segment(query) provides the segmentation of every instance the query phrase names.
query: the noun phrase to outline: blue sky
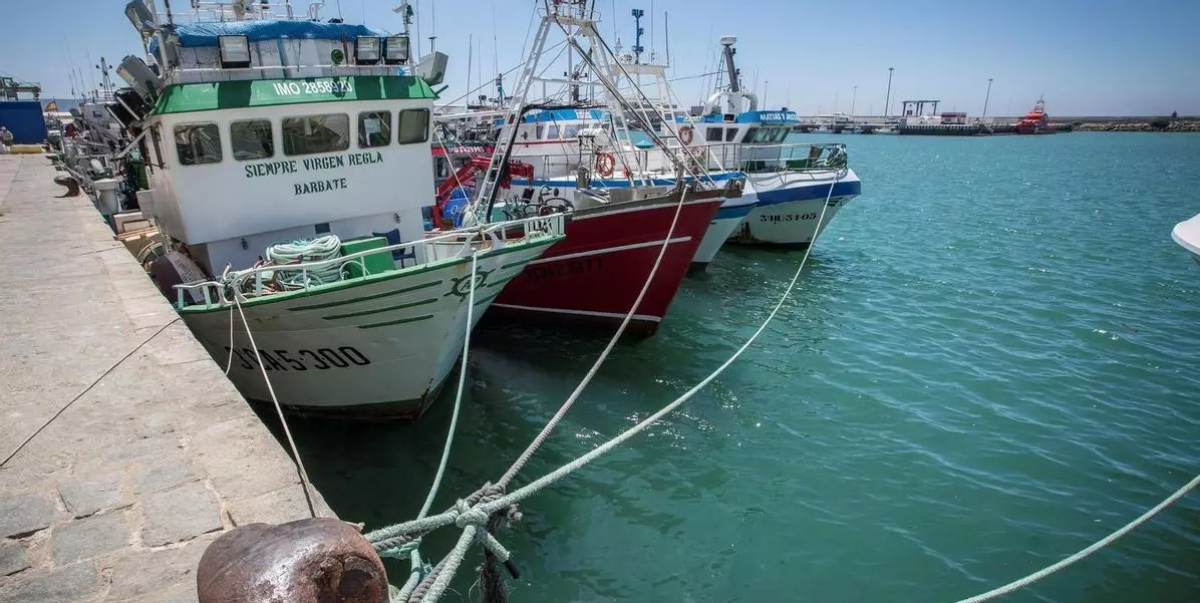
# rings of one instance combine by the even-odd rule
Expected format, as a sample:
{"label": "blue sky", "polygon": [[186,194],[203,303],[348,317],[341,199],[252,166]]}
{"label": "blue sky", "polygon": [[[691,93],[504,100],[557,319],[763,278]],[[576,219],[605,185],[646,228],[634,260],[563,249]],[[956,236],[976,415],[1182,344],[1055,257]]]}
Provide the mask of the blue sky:
{"label": "blue sky", "polygon": [[[746,85],[755,87],[771,106],[787,105],[803,114],[838,111],[861,113],[882,114],[889,67],[895,67],[892,112],[899,111],[898,99],[941,98],[941,109],[981,114],[988,78],[994,78],[988,115],[1023,113],[1043,93],[1051,115],[1105,115],[1200,114],[1200,0],[1099,0],[923,1],[844,0],[837,2],[778,0],[597,0],[606,37],[615,34],[626,48],[632,45],[632,7],[646,10],[644,46],[651,47],[649,15],[654,14],[654,49],[665,52],[664,12],[669,12],[673,77],[683,78],[713,71],[713,51],[721,34],[738,35],[740,65]],[[140,54],[139,40],[122,14],[124,0],[59,0],[49,22],[44,2],[6,1],[4,35],[0,37],[0,73],[41,83],[47,96],[70,96],[69,66],[78,66],[90,81],[101,55],[115,62],[127,54]],[[420,0],[421,37],[437,32],[437,48],[451,55],[446,100],[459,96],[466,89],[468,35],[481,47],[484,78],[491,78],[495,62],[502,72],[517,63],[535,2],[528,0]],[[402,28],[389,0],[327,0],[322,17],[342,16],[393,32]],[[692,105],[705,91],[702,77],[676,81],[676,93]],[[177,12],[188,0],[175,0]]]}

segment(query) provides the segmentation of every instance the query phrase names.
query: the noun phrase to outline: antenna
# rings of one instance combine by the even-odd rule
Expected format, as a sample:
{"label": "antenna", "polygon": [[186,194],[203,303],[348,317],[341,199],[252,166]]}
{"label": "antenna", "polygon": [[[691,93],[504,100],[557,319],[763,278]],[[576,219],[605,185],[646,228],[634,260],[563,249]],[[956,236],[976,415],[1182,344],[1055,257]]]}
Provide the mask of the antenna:
{"label": "antenna", "polygon": [[669,12],[664,11],[664,23],[665,45],[666,46],[665,53],[666,54],[664,67],[670,67],[671,59],[669,40]]}
{"label": "antenna", "polygon": [[655,26],[654,17],[655,13],[654,4],[654,0],[651,0],[650,29],[650,45],[651,49],[650,58],[650,62],[653,63],[656,61],[655,42]]}
{"label": "antenna", "polygon": [[430,42],[430,51],[431,53],[435,52],[435,42],[437,37],[436,32],[436,1],[431,4],[431,24],[432,34],[429,38]]}
{"label": "antenna", "polygon": [[471,85],[471,74],[474,50],[473,35],[469,33],[468,51],[467,85],[465,89],[468,96],[466,102],[469,107],[470,103],[470,99],[469,96],[472,90]]}
{"label": "antenna", "polygon": [[641,55],[645,50],[641,43],[642,38],[644,31],[640,24],[640,20],[645,15],[643,9],[632,9],[631,14],[635,20],[635,41],[632,50],[635,56],[635,64],[640,64]]}

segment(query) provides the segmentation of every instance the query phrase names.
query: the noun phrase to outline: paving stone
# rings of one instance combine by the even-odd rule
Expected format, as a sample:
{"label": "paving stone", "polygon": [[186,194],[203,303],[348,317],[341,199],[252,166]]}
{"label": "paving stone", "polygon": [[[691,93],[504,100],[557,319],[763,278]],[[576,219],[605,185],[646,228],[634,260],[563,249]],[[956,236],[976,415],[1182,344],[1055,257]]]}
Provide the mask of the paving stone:
{"label": "paving stone", "polygon": [[48,499],[38,494],[29,492],[0,496],[0,537],[9,537],[31,533],[48,527],[56,514],[56,510]]}
{"label": "paving stone", "polygon": [[159,601],[163,602],[186,601],[189,594],[194,601],[196,586],[196,571],[203,552],[217,535],[213,534],[196,539],[181,547],[148,551],[131,551],[111,561],[111,586],[105,600],[113,602],[146,601]]}
{"label": "paving stone", "polygon": [[180,452],[173,452],[162,455],[143,459],[135,465],[133,490],[135,495],[139,496],[148,493],[167,490],[187,482],[196,480],[202,476],[193,465],[187,455]]}
{"label": "paving stone", "polygon": [[117,550],[129,545],[131,538],[129,523],[124,511],[113,511],[71,521],[55,527],[52,532],[51,543],[55,565],[63,565],[90,558]]}
{"label": "paving stone", "polygon": [[142,509],[144,520],[142,532],[142,541],[145,546],[158,546],[187,540],[222,528],[218,506],[213,496],[201,481],[196,481],[162,492],[151,495],[143,500]]}
{"label": "paving stone", "polygon": [[[241,526],[256,523],[280,524],[311,515],[303,490],[295,487],[287,487],[251,498],[235,501],[227,501],[226,506],[235,525]],[[318,500],[314,502],[320,513],[324,501]]]}
{"label": "paving stone", "polygon": [[68,478],[59,484],[59,492],[69,512],[77,518],[93,514],[103,509],[115,508],[128,502],[123,495],[122,490],[124,478],[124,471],[118,467],[105,470],[95,473],[86,473]]}
{"label": "paving stone", "polygon": [[101,576],[90,563],[76,563],[56,569],[50,572],[25,576],[31,572],[24,572],[15,579],[0,587],[0,601],[16,603],[77,603],[90,600],[98,596],[103,588]]}
{"label": "paving stone", "polygon": [[0,541],[0,577],[7,576],[25,569],[29,567],[27,552],[27,548],[23,542],[12,540],[4,539]]}

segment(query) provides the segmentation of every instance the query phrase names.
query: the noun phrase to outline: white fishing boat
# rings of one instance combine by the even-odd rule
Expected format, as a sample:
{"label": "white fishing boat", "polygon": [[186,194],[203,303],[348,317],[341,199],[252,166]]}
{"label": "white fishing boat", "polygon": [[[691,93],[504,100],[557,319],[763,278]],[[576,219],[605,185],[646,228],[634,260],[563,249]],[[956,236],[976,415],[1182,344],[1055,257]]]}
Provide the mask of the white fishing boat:
{"label": "white fishing boat", "polygon": [[1200,265],[1200,214],[1189,219],[1176,224],[1172,231],[1172,238],[1181,246],[1190,252],[1195,261]]}
{"label": "white fishing boat", "polygon": [[426,233],[421,208],[434,204],[434,176],[430,169],[430,116],[447,57],[438,53],[413,62],[409,56],[409,38],[335,20],[321,22],[318,2],[299,14],[289,2],[192,3],[192,13],[161,14],[153,4],[135,0],[126,12],[149,44],[155,70],[136,57],[125,58],[119,71],[136,94],[119,97],[128,114],[124,126],[137,133],[150,167],[143,209],[160,227],[168,253],[151,264],[151,275],[174,300],[182,318],[247,400],[272,401],[307,412],[365,414],[414,419],[428,407],[454,368],[468,325],[468,308],[477,321],[509,282],[563,235],[562,216],[553,215],[451,231]]}

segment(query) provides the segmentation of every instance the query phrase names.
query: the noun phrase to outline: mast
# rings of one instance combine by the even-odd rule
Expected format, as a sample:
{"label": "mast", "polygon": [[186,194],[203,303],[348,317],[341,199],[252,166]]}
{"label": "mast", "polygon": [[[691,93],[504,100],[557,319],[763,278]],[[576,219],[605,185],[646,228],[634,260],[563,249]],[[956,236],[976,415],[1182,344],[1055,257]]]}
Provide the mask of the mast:
{"label": "mast", "polygon": [[732,36],[724,36],[719,40],[723,48],[728,77],[730,82],[730,91],[735,93],[740,92],[740,84],[737,70],[735,66],[734,57],[735,51],[733,46],[736,42],[736,37]]}

